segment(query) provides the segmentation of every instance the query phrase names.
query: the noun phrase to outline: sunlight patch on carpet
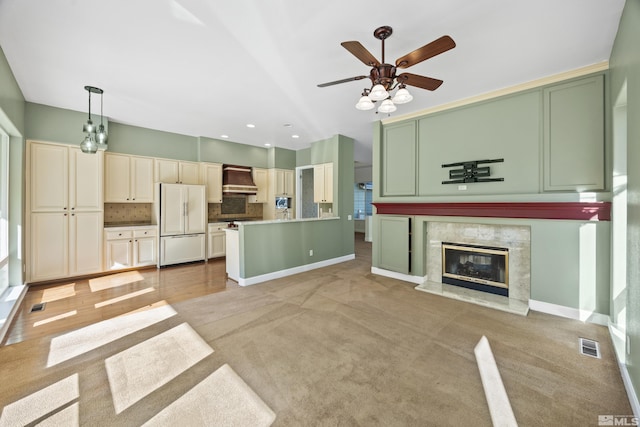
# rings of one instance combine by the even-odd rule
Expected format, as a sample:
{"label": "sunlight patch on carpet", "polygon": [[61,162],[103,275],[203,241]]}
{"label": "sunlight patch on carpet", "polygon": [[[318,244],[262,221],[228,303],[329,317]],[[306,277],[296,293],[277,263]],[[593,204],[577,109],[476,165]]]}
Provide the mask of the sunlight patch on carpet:
{"label": "sunlight patch on carpet", "polygon": [[474,349],[478,367],[480,374],[492,421],[494,426],[517,427],[518,425],[496,363],[490,346],[487,337],[483,336]]}
{"label": "sunlight patch on carpet", "polygon": [[176,315],[176,311],[170,306],[163,306],[158,308],[144,311],[130,315],[107,320],[58,336],[51,340],[48,358],[47,367],[53,366],[83,354],[159,322]]}
{"label": "sunlight patch on carpet", "polygon": [[105,364],[115,409],[118,414],[184,372],[214,351],[187,323],[183,323],[171,329],[106,359]]}
{"label": "sunlight patch on carpet", "polygon": [[4,407],[0,419],[0,426],[26,426],[46,416],[53,417],[54,420],[65,421],[61,425],[70,426],[79,424],[79,414],[77,402],[65,408],[64,407],[75,400],[79,399],[79,377],[77,373],[55,383]]}
{"label": "sunlight patch on carpet", "polygon": [[237,374],[229,365],[225,364],[147,422],[144,426],[206,425],[217,426],[250,426],[255,427],[270,426],[276,418],[275,414],[264,402]]}

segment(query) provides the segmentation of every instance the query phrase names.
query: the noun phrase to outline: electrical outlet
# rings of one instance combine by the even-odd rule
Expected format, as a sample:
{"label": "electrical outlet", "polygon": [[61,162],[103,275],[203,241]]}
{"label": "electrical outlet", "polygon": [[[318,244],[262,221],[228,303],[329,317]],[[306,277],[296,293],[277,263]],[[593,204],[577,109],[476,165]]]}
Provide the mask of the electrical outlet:
{"label": "electrical outlet", "polygon": [[458,185],[458,190],[462,191],[467,190],[467,185]]}
{"label": "electrical outlet", "polygon": [[313,250],[309,250],[309,256],[313,256]]}
{"label": "electrical outlet", "polygon": [[351,221],[352,220],[352,216],[350,215],[348,215],[348,220]]}

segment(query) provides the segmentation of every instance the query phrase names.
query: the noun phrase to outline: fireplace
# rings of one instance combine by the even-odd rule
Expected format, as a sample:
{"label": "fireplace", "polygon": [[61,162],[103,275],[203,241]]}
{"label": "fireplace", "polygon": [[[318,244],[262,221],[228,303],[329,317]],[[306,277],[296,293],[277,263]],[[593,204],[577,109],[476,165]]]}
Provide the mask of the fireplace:
{"label": "fireplace", "polygon": [[505,248],[472,245],[467,244],[442,242],[442,283],[454,285],[509,297],[509,250]]}

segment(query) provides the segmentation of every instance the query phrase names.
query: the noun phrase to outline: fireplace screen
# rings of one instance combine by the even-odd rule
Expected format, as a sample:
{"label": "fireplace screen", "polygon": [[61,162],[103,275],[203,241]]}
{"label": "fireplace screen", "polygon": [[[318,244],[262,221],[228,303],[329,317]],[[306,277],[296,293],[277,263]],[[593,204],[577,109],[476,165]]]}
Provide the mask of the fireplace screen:
{"label": "fireplace screen", "polygon": [[442,282],[450,284],[501,295],[508,296],[508,249],[442,242]]}

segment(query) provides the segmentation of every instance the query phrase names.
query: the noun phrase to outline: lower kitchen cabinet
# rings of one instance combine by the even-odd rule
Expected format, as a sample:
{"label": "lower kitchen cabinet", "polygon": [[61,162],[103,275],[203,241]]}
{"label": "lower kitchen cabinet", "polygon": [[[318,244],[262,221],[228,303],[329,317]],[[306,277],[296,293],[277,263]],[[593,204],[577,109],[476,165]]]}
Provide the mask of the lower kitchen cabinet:
{"label": "lower kitchen cabinet", "polygon": [[143,227],[114,227],[105,229],[105,259],[105,270],[115,270],[152,265],[157,264],[157,227],[153,226],[147,226]]}
{"label": "lower kitchen cabinet", "polygon": [[226,256],[226,241],[225,228],[227,228],[227,223],[212,223],[208,225],[208,240],[207,257],[212,258]]}

